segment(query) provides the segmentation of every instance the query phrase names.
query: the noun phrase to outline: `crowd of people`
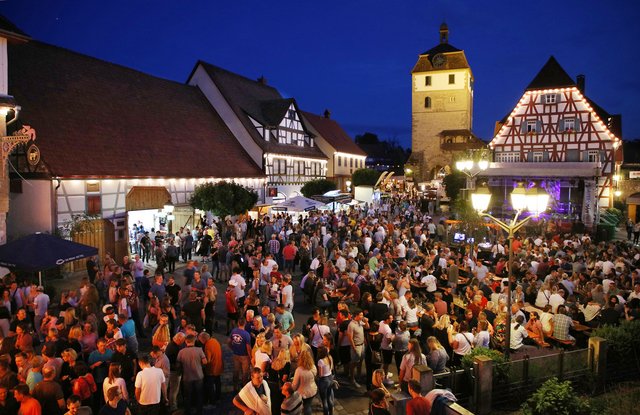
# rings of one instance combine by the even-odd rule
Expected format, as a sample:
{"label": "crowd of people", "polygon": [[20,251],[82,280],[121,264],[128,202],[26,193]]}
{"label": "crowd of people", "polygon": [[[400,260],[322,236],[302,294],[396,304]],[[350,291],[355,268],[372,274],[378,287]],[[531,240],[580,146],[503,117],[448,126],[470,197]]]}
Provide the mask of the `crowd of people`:
{"label": "crowd of people", "polygon": [[[55,303],[43,288],[10,274],[4,278],[3,300],[0,304],[0,414],[47,415],[77,414],[83,411],[108,415],[169,413],[182,407],[187,415],[203,413],[204,406],[220,404],[222,390],[221,377],[225,368],[233,372],[233,405],[246,414],[312,414],[314,400],[319,399],[325,415],[333,415],[335,389],[345,387],[368,392],[370,414],[386,415],[393,384],[413,397],[407,406],[407,414],[427,414],[445,401],[441,392],[423,396],[411,373],[414,365],[427,365],[438,375],[464,365],[464,357],[477,347],[516,351],[580,343],[591,328],[640,318],[640,280],[637,274],[640,252],[636,245],[624,242],[596,243],[587,235],[562,235],[540,224],[537,234],[519,236],[512,242],[515,260],[509,273],[508,246],[499,232],[483,245],[450,242],[452,224],[421,211],[419,201],[396,197],[379,205],[334,212],[314,212],[295,218],[282,214],[255,220],[246,218],[151,235],[136,225],[132,257],[87,260],[87,274],[78,290],[65,290]],[[225,363],[220,338],[230,347],[232,359]],[[307,321],[295,321],[294,314],[312,312]],[[215,306],[219,297],[224,303],[224,315]]]}

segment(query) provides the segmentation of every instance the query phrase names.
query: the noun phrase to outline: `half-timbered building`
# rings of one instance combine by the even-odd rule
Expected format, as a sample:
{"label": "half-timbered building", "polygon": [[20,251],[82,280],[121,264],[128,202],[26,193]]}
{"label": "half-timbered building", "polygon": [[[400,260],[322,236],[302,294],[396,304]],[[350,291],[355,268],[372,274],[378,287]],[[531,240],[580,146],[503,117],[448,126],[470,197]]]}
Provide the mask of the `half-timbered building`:
{"label": "half-timbered building", "polygon": [[552,56],[527,87],[513,111],[496,125],[495,136],[489,145],[493,152],[494,161],[486,173],[491,187],[501,189],[501,194],[506,196],[515,183],[520,181],[537,182],[550,193],[553,202],[552,211],[578,219],[590,226],[597,220],[598,210],[613,206],[615,179],[622,158],[621,139],[621,116],[609,114],[585,95],[585,78],[580,74],[575,82]]}
{"label": "half-timbered building", "polygon": [[322,116],[303,111],[303,116],[312,131],[316,137],[316,143],[318,146],[328,158],[327,178],[335,182],[338,188],[344,191],[348,190],[348,184],[354,171],[361,168],[364,168],[367,155],[353,140],[335,120],[331,119],[330,113],[327,109]]}
{"label": "half-timbered building", "polygon": [[200,224],[188,202],[196,185],[206,182],[233,181],[263,193],[265,177],[261,169],[243,148],[197,87],[160,78],[36,40],[26,40],[8,45],[9,91],[22,108],[19,119],[10,126],[11,131],[29,125],[38,132],[34,143],[40,149],[34,161],[26,148],[17,149],[11,157],[11,188],[8,224],[9,238],[38,231],[49,232],[72,225],[74,217],[87,215],[109,221],[111,235],[105,235],[117,255],[126,255],[130,215],[148,211],[153,215],[170,202],[174,205],[173,226],[192,226]]}
{"label": "half-timbered building", "polygon": [[327,158],[316,144],[314,135],[304,121],[295,99],[283,97],[276,88],[269,86],[264,78],[253,80],[205,62],[198,62],[189,78],[188,83],[199,87],[222,118],[227,126],[256,163],[262,168],[267,177],[267,186],[266,199],[267,203],[299,195],[300,189],[307,181],[327,177]]}

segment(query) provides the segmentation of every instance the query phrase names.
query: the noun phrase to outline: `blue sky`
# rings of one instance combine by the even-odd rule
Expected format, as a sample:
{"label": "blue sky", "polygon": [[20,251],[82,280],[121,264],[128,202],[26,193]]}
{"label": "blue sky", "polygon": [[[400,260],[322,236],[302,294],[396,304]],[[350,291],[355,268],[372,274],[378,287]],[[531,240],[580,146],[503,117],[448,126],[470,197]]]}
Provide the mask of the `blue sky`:
{"label": "blue sky", "polygon": [[202,59],[252,78],[263,76],[285,96],[294,96],[304,110],[320,113],[327,107],[352,136],[367,131],[377,133],[383,138],[395,138],[407,147],[411,141],[411,95],[410,71],[419,54],[437,44],[439,24],[446,20],[450,29],[450,43],[465,51],[475,77],[474,130],[480,138],[491,139],[495,122],[511,110],[526,86],[550,56],[554,55],[570,75],[586,74],[586,94],[609,112],[623,114],[623,138],[628,139],[640,138],[640,81],[637,65],[640,60],[640,2],[628,0],[593,1],[557,0],[515,1],[378,0],[272,1],[164,0],[5,0],[0,3],[0,12],[34,38],[172,80],[185,81],[196,61]]}

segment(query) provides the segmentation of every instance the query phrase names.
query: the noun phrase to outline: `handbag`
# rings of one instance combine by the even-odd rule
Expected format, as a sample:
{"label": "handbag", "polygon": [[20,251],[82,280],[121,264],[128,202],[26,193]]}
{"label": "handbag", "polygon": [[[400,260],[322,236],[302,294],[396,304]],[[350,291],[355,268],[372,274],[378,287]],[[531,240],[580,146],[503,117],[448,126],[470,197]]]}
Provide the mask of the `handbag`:
{"label": "handbag", "polygon": [[370,344],[369,343],[369,347],[371,354],[371,363],[374,365],[381,365],[383,362],[382,354],[380,350],[376,350],[378,351],[372,349]]}

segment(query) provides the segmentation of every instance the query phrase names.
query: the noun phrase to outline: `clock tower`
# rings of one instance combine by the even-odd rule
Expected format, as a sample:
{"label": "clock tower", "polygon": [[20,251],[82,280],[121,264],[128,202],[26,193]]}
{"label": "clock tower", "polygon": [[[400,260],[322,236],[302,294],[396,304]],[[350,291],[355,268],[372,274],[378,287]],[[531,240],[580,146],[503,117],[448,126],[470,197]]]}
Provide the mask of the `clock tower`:
{"label": "clock tower", "polygon": [[411,73],[412,87],[412,155],[407,167],[413,169],[416,182],[438,178],[438,173],[445,171],[452,163],[456,153],[463,152],[470,148],[481,148],[484,144],[472,134],[473,94],[473,76],[465,55],[463,51],[449,44],[449,30],[444,22],[440,27],[440,44],[419,55],[418,60]]}

